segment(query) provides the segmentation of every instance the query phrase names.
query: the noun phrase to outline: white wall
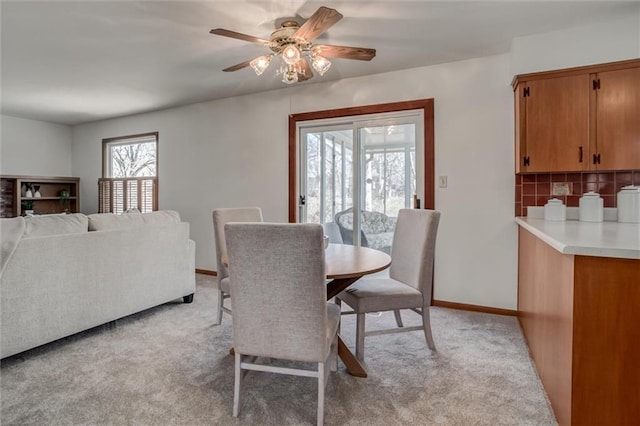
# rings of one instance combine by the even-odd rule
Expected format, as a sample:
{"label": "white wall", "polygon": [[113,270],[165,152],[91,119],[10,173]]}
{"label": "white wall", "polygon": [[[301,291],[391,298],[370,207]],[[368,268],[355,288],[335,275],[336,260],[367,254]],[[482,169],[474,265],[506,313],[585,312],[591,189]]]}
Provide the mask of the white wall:
{"label": "white wall", "polygon": [[287,160],[287,116],[292,113],[424,98],[435,98],[435,176],[447,175],[449,188],[436,190],[436,208],[443,213],[438,237],[435,279],[435,299],[515,310],[517,302],[517,234],[514,222],[513,105],[510,82],[514,74],[639,57],[640,50],[640,15],[612,22],[516,39],[509,54],[350,79],[293,87],[270,92],[203,103],[169,110],[78,126],[73,130],[72,171],[82,179],[83,210],[88,213],[97,211],[96,181],[101,172],[101,142],[103,138],[153,131],[160,131],[159,160],[160,209],[176,209],[191,226],[191,234],[197,245],[197,268],[215,269],[211,210],[217,207],[260,205],[267,221],[287,221],[288,201]]}
{"label": "white wall", "polygon": [[442,212],[438,238],[434,298],[441,300],[514,309],[516,298],[517,242],[516,229],[513,223],[514,192],[513,108],[508,55],[496,56],[339,81],[308,88],[299,88],[299,93],[292,97],[292,108],[296,112],[424,98],[434,98],[435,110],[435,176],[448,175],[448,189],[436,188],[436,209]]}
{"label": "white wall", "polygon": [[508,55],[491,57],[359,78],[296,87],[249,96],[232,98],[131,117],[78,126],[74,130],[73,171],[83,179],[82,194],[84,210],[91,212],[97,209],[97,192],[92,184],[100,176],[101,138],[159,130],[160,208],[178,210],[184,219],[191,223],[192,235],[197,244],[197,267],[215,270],[211,209],[218,207],[257,205],[263,208],[265,220],[286,222],[288,209],[288,114],[298,112],[424,98],[435,98],[436,175],[449,175],[449,188],[436,191],[436,208],[443,212],[439,234],[435,295],[436,299],[515,309],[516,255],[516,230],[513,220],[513,118]]}
{"label": "white wall", "polygon": [[1,133],[0,152],[0,173],[12,175],[49,176],[71,176],[71,160],[72,130],[70,126],[20,118],[3,115],[0,118]]}
{"label": "white wall", "polygon": [[512,42],[511,49],[512,75],[603,63],[640,57],[640,3],[635,14],[630,14],[621,18],[596,24],[565,29],[547,33],[515,38]]}
{"label": "white wall", "polygon": [[279,91],[197,104],[158,112],[78,126],[74,130],[73,171],[80,176],[84,213],[94,213],[98,210],[97,179],[101,176],[102,138],[154,131],[159,131],[158,171],[159,181],[159,208],[179,211],[183,219],[191,223],[191,234],[197,245],[197,268],[216,270],[211,211],[219,207],[261,206],[266,221],[287,221],[288,185],[288,129],[289,99]]}

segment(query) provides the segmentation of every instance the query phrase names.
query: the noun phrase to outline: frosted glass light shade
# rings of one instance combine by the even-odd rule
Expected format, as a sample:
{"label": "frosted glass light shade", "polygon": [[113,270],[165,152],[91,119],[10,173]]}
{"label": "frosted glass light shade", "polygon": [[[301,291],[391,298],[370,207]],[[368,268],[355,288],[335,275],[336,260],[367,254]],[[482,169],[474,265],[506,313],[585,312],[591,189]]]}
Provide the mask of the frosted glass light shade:
{"label": "frosted glass light shade", "polygon": [[299,49],[293,44],[288,44],[282,51],[282,57],[285,63],[289,65],[293,65],[297,63],[300,59],[301,55]]}
{"label": "frosted glass light shade", "polygon": [[269,65],[271,61],[272,57],[271,55],[264,55],[253,59],[250,63],[251,67],[257,75],[261,75],[267,68]]}
{"label": "frosted glass light shade", "polygon": [[312,57],[312,65],[315,70],[322,76],[329,69],[331,65],[331,62],[324,57],[323,57],[319,55],[316,55]]}

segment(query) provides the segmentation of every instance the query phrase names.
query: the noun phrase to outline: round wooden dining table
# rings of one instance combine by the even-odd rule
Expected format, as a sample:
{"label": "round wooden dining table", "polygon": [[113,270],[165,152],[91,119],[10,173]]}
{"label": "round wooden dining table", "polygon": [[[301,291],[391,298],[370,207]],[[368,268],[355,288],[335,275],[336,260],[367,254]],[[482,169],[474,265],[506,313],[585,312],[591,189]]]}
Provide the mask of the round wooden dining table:
{"label": "round wooden dining table", "polygon": [[[326,272],[327,278],[331,280],[327,285],[327,300],[333,298],[363,276],[381,271],[389,267],[391,263],[391,257],[383,252],[369,248],[342,244],[329,244],[326,250],[325,256]],[[359,377],[368,377],[365,368],[349,349],[339,334],[338,339],[338,354],[350,374]]]}

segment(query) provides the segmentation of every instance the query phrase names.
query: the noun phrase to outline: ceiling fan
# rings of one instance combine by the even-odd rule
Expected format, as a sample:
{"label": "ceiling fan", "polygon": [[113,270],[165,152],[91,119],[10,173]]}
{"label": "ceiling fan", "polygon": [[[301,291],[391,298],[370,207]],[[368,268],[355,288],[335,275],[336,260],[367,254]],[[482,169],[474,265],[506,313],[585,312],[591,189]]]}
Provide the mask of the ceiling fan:
{"label": "ceiling fan", "polygon": [[329,45],[314,45],[313,41],[343,17],[337,10],[322,6],[301,26],[296,22],[291,20],[283,22],[280,28],[273,32],[268,40],[220,28],[212,29],[209,33],[261,44],[271,49],[272,53],[254,58],[224,69],[223,71],[228,72],[236,71],[249,66],[259,75],[265,71],[274,57],[280,56],[283,62],[278,72],[282,74],[282,82],[289,84],[304,81],[313,77],[311,66],[322,76],[332,64],[327,58],[342,58],[369,61],[377,54],[375,49]]}

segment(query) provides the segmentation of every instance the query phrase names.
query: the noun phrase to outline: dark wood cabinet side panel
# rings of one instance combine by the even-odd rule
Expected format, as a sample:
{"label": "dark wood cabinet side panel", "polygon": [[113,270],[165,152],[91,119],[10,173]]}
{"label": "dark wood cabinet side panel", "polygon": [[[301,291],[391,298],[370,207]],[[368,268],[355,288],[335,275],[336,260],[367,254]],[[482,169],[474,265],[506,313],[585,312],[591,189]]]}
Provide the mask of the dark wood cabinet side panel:
{"label": "dark wood cabinet side panel", "polygon": [[573,424],[637,425],[640,417],[640,260],[576,256],[574,324]]}
{"label": "dark wood cabinet side panel", "polygon": [[520,323],[531,354],[558,421],[562,425],[571,425],[571,389],[574,267],[573,256],[563,255],[524,229],[519,227],[518,315]]}

